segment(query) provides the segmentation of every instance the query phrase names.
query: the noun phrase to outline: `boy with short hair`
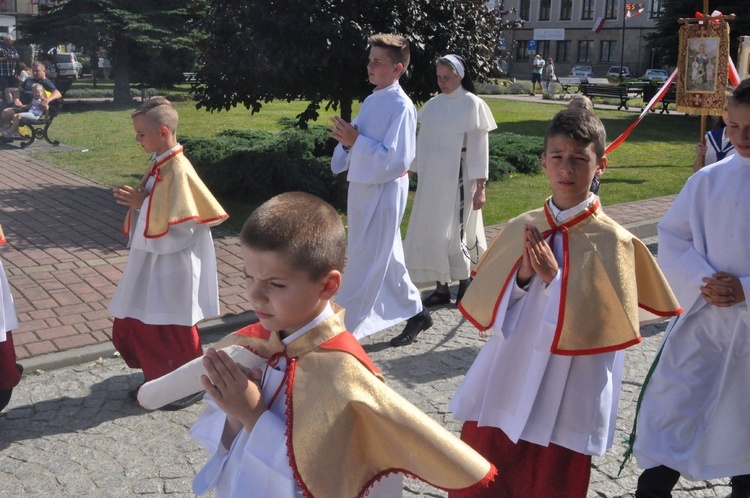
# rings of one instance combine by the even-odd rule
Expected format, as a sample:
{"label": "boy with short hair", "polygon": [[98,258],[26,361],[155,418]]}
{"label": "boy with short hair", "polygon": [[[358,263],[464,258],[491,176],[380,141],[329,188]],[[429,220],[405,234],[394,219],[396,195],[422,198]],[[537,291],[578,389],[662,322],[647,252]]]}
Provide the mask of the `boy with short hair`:
{"label": "boy with short hair", "polygon": [[659,238],[658,261],[686,312],[684,316],[673,320],[664,338],[650,379],[643,387],[634,451],[639,466],[646,469],[639,478],[636,496],[646,498],[668,497],[681,475],[691,480],[705,480],[731,476],[732,498],[750,498],[750,434],[747,429],[750,410],[750,314],[746,300],[750,292],[750,211],[748,201],[750,189],[750,79],[744,79],[728,98],[727,134],[736,151],[735,155],[701,169],[691,176],[658,226]]}
{"label": "boy with short hair", "polygon": [[623,349],[640,342],[639,311],[652,318],[674,315],[681,312],[661,272],[644,244],[602,212],[598,197],[589,191],[593,178],[602,174],[606,167],[604,126],[593,113],[582,109],[565,109],[555,115],[545,136],[542,167],[551,185],[552,195],[541,209],[530,211],[508,222],[480,261],[473,281],[458,308],[479,330],[493,332],[456,392],[450,407],[456,419],[465,421],[461,437],[502,471],[484,497],[536,497],[585,498],[589,484],[591,455],[601,455],[612,445],[622,373]]}
{"label": "boy with short hair", "polygon": [[400,228],[408,197],[408,169],[415,156],[417,114],[414,105],[399,85],[399,79],[409,65],[409,43],[402,35],[380,34],[369,38],[370,50],[368,72],[370,82],[375,85],[374,92],[363,102],[359,115],[349,124],[336,115],[329,126],[333,136],[339,143],[334,152],[331,167],[336,174],[346,171],[349,183],[347,212],[349,229],[346,270],[336,302],[346,309],[346,327],[359,339],[409,319],[403,333],[392,340],[391,345],[398,346],[412,343],[419,333],[432,326],[432,319],[422,305],[420,293],[409,277],[405,264]]}
{"label": "boy with short hair", "polygon": [[224,352],[210,348],[202,362],[208,374],[201,379],[210,403],[191,430],[192,435],[212,456],[194,479],[193,491],[200,495],[215,487],[215,496],[241,496],[245,498],[326,497],[402,497],[402,473],[415,476],[443,489],[466,489],[469,493],[487,484],[496,470],[475,452],[389,388],[356,339],[343,326],[343,309],[329,303],[339,288],[345,256],[345,231],[339,215],[330,205],[310,194],[295,192],[278,195],[260,206],[247,220],[240,235],[249,302],[261,322],[242,329],[217,343],[217,348],[239,343],[268,360],[265,370],[244,371]]}
{"label": "boy with short hair", "polygon": [[[129,238],[130,253],[127,264],[108,309],[114,318],[112,341],[130,368],[142,368],[146,382],[172,371],[203,354],[196,323],[204,318],[219,315],[218,283],[215,254],[210,228],[229,217],[197,175],[176,139],[178,113],[166,98],[158,97],[146,101],[131,115],[137,141],[147,153],[152,154],[152,164],[137,189],[123,184],[112,189],[118,204],[130,207],[122,230]],[[183,408],[181,403],[168,407],[174,409]],[[128,393],[134,400],[138,390]]]}

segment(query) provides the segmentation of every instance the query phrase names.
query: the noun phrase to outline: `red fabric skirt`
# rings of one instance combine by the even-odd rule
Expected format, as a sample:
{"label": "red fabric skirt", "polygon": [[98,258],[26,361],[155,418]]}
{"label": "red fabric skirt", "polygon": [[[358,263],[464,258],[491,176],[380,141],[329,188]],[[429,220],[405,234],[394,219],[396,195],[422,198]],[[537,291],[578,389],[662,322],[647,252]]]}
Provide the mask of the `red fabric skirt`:
{"label": "red fabric skirt", "polygon": [[184,364],[203,355],[197,326],[164,325],[150,325],[133,318],[114,319],[112,343],[130,368],[142,368],[146,382],[153,380],[175,370]]}
{"label": "red fabric skirt", "polygon": [[[513,443],[502,430],[492,427],[478,427],[477,422],[469,421],[463,424],[461,439],[496,466],[498,470],[497,478],[477,496],[491,498],[586,498],[590,477],[591,457],[554,444],[545,447],[521,440],[517,443]],[[449,497],[455,496],[449,493]]]}
{"label": "red fabric skirt", "polygon": [[0,343],[0,390],[4,390],[11,389],[18,385],[21,379],[21,375],[16,367],[16,357],[14,348],[14,344],[11,332],[7,332],[7,337],[6,341]]}

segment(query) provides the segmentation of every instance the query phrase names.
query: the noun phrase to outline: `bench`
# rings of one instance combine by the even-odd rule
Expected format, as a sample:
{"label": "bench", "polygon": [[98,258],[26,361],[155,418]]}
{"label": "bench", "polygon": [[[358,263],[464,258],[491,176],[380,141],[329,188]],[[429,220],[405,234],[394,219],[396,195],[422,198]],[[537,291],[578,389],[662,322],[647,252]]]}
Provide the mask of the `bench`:
{"label": "bench", "polygon": [[578,77],[558,77],[556,82],[561,86],[563,96],[569,94],[570,92],[569,88],[575,85],[576,89],[576,94],[578,91],[581,84],[581,79]]}
{"label": "bench", "polygon": [[21,120],[19,128],[24,127],[28,127],[31,131],[31,136],[9,137],[3,137],[4,141],[9,142],[16,141],[20,141],[21,148],[25,148],[34,143],[36,139],[44,139],[53,146],[59,146],[60,142],[57,140],[51,140],[48,135],[48,131],[54,119],[58,114],[63,104],[61,98],[51,102],[46,112],[36,121],[31,122],[25,119]]}
{"label": "bench", "polygon": [[624,86],[589,84],[583,84],[579,87],[584,96],[591,98],[597,97],[604,98],[619,99],[620,103],[617,109],[619,110],[624,107],[627,111],[628,107],[627,102],[631,98],[628,93],[628,89]]}
{"label": "bench", "polygon": [[[676,103],[676,85],[673,83],[667,91],[661,101],[656,105],[661,105],[660,115],[666,112],[668,115],[669,113],[668,105],[671,103],[674,104]],[[653,112],[656,110],[652,107],[651,111]]]}
{"label": "bench", "polygon": [[612,86],[608,78],[599,78],[589,77],[585,83],[589,84],[598,85],[608,85]]}

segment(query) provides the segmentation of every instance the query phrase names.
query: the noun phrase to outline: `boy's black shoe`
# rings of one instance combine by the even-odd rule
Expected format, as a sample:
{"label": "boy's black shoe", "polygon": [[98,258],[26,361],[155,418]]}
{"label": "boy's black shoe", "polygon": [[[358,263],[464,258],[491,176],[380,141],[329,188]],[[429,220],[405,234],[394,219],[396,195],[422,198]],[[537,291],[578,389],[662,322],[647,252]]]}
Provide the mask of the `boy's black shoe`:
{"label": "boy's black shoe", "polygon": [[176,411],[190,406],[200,401],[204,398],[205,391],[200,391],[200,392],[187,396],[181,399],[175,401],[160,408],[160,410],[165,411]]}
{"label": "boy's black shoe", "polygon": [[409,345],[414,342],[419,333],[429,328],[433,325],[433,321],[428,311],[426,309],[416,315],[408,319],[407,323],[402,333],[390,340],[390,345],[394,347]]}
{"label": "boy's black shoe", "polygon": [[426,308],[446,304],[450,303],[450,294],[440,293],[442,292],[435,291],[426,298],[422,300],[423,307]]}

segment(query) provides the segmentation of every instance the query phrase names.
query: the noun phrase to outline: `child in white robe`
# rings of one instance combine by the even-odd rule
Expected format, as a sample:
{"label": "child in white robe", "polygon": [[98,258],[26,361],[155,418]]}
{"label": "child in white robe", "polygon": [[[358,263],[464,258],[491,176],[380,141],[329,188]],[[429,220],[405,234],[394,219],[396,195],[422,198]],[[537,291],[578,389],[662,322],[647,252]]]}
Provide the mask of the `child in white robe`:
{"label": "child in white robe", "polygon": [[737,153],[698,171],[688,180],[672,206],[659,223],[659,248],[658,261],[686,312],[667,329],[652,375],[644,386],[633,448],[639,467],[646,469],[639,478],[636,496],[640,498],[667,498],[681,475],[690,480],[705,480],[732,476],[732,498],[750,498],[750,433],[747,429],[750,410],[750,313],[746,299],[750,292],[750,203],[750,79],[744,79],[731,95],[727,107],[727,134]]}
{"label": "child in white robe", "polygon": [[[132,116],[136,139],[146,152],[154,155],[154,161],[137,189],[123,184],[113,189],[117,203],[130,207],[122,231],[129,236],[130,251],[127,264],[108,309],[114,317],[112,341],[130,368],[142,368],[146,383],[172,371],[203,354],[196,324],[199,320],[219,314],[218,280],[215,254],[210,228],[229,217],[197,175],[176,139],[178,119],[177,111],[167,99],[159,97],[146,101]],[[180,409],[199,399],[195,398],[171,404],[167,409]],[[128,394],[134,400],[137,395],[137,389]]]}
{"label": "child in white robe", "polygon": [[[9,284],[1,260],[0,263],[0,410],[4,409],[11,399],[13,388],[19,384],[23,370],[22,366],[16,363],[16,359],[12,331],[18,327],[18,321]],[[5,244],[6,240],[0,226],[0,245]]]}
{"label": "child in white robe", "polygon": [[379,34],[370,38],[368,73],[370,82],[375,85],[375,91],[363,102],[359,115],[349,124],[336,115],[329,127],[338,144],[334,152],[331,167],[336,174],[346,171],[349,184],[347,209],[348,225],[347,263],[341,288],[334,301],[346,309],[346,326],[359,339],[409,319],[397,345],[411,343],[420,332],[432,326],[432,319],[422,305],[419,291],[412,282],[406,269],[400,229],[408,198],[408,169],[415,155],[417,113],[413,104],[397,82],[409,64],[409,43],[403,36]]}
{"label": "child in white robe", "polygon": [[209,460],[194,479],[193,492],[203,494],[215,487],[215,497],[286,498],[301,496],[321,498],[357,497],[393,498],[402,496],[402,473],[407,473],[444,489],[461,490],[469,495],[492,479],[496,470],[481,456],[389,388],[356,339],[343,327],[343,310],[328,303],[339,287],[345,254],[345,231],[339,215],[329,204],[309,194],[296,192],[278,195],[259,207],[246,222],[240,235],[249,302],[260,321],[229,336],[219,344],[241,344],[267,360],[264,372],[243,370],[223,351],[209,349],[203,361],[207,374],[200,379],[210,398],[209,405],[190,431],[193,437],[209,452]]}
{"label": "child in white robe", "polygon": [[591,456],[603,454],[612,444],[623,368],[623,348],[640,342],[639,308],[648,310],[653,318],[679,313],[674,297],[645,245],[602,212],[597,196],[589,191],[593,179],[606,169],[604,126],[594,114],[584,109],[565,109],[554,117],[545,137],[542,167],[550,182],[552,194],[543,207],[510,220],[486,252],[458,309],[482,331],[492,329],[492,334],[459,387],[449,407],[457,420],[465,421],[461,437],[496,466],[500,474],[482,496],[497,498],[537,497],[586,498],[589,483]]}

